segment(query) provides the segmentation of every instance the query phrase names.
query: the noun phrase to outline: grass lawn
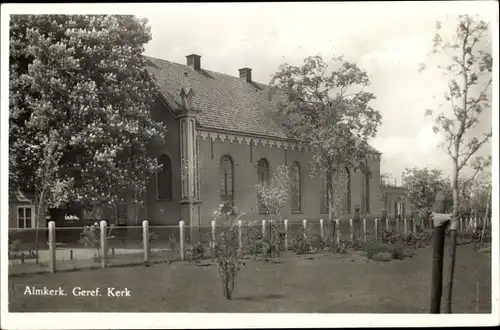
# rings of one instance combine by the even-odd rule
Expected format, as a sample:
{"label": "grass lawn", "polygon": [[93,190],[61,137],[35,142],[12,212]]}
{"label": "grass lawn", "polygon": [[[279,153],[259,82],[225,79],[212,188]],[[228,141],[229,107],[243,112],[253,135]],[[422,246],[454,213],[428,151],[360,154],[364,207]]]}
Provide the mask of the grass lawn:
{"label": "grass lawn", "polygon": [[[225,312],[366,313],[427,313],[430,301],[431,248],[419,249],[417,255],[410,259],[387,262],[366,262],[351,255],[318,255],[315,260],[306,260],[303,256],[287,255],[272,262],[248,260],[237,277],[232,301],[226,300],[223,296],[222,287],[217,268],[214,264],[198,267],[187,262],[175,262],[171,264],[155,264],[150,267],[136,266],[49,274],[31,275],[9,278],[9,312]],[[476,252],[470,245],[457,247],[456,279],[455,277],[453,313],[476,313],[476,305],[481,313],[491,313],[491,254]],[[34,296],[24,295],[26,286],[54,288],[62,287],[68,296]],[[74,297],[71,293],[74,287],[89,289],[100,287],[101,297]],[[131,297],[107,297],[107,288],[129,289]],[[479,304],[476,292],[479,285]]]}

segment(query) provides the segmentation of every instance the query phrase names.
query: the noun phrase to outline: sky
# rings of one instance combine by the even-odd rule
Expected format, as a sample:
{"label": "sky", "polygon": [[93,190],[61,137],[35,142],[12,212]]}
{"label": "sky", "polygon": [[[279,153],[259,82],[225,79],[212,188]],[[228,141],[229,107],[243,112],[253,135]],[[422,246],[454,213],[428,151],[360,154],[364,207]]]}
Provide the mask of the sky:
{"label": "sky", "polygon": [[[253,80],[263,83],[268,83],[272,74],[285,62],[299,66],[305,57],[319,54],[327,59],[340,55],[350,62],[354,62],[368,73],[371,83],[368,89],[378,97],[371,105],[382,113],[383,123],[371,144],[382,153],[381,172],[390,173],[399,183],[403,170],[408,167],[429,167],[442,169],[445,174],[451,174],[452,162],[443,150],[437,147],[441,137],[432,131],[432,119],[424,115],[426,109],[438,109],[447,80],[432,65],[436,63],[429,56],[437,20],[444,21],[446,30],[447,17],[465,12],[478,14],[484,21],[491,22],[491,9],[478,4],[463,9],[455,3],[450,2],[445,5],[429,3],[405,3],[401,5],[393,3],[347,3],[229,4],[172,4],[141,16],[148,18],[151,27],[152,39],[145,47],[145,55],[185,64],[185,56],[194,53],[201,55],[202,68],[237,76],[239,68],[246,67],[252,68]],[[491,109],[484,114],[473,134],[479,134],[488,130],[491,125]],[[486,145],[479,153],[486,156],[491,154],[491,145]],[[427,63],[429,68],[422,73],[418,73],[419,63]],[[483,46],[491,52],[491,35]]]}

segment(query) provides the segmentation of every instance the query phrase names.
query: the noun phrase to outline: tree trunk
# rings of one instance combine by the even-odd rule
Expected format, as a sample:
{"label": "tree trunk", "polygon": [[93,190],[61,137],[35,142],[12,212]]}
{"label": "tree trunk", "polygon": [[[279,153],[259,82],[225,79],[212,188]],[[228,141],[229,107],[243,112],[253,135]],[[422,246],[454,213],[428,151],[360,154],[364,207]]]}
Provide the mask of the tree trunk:
{"label": "tree trunk", "polygon": [[40,263],[39,262],[39,236],[40,220],[43,207],[44,191],[40,192],[40,196],[37,201],[36,195],[35,198],[35,228],[36,232],[35,237],[35,246],[36,260],[36,264]]}
{"label": "tree trunk", "polygon": [[434,227],[434,236],[433,259],[432,272],[431,295],[431,302],[430,313],[436,314],[440,313],[441,300],[442,294],[442,282],[444,249],[445,233],[446,224],[442,224],[442,225]]}
{"label": "tree trunk", "polygon": [[[452,302],[453,280],[455,267],[456,253],[456,248],[457,240],[456,233],[458,225],[458,213],[459,209],[458,200],[459,193],[458,188],[458,177],[459,173],[458,164],[458,160],[454,161],[453,180],[453,210],[450,228],[450,246],[449,248],[450,262],[448,270],[447,288],[446,293],[445,307],[444,312],[449,314],[451,311]],[[455,149],[458,158],[458,144]]]}

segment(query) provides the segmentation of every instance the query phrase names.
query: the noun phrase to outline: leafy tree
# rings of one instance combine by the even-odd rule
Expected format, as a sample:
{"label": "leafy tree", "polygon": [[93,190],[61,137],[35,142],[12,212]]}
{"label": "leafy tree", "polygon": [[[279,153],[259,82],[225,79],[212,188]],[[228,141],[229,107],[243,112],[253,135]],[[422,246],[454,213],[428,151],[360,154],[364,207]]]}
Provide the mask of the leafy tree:
{"label": "leafy tree", "polygon": [[474,213],[479,218],[481,215],[488,216],[492,186],[492,182],[491,173],[485,171],[485,167],[490,166],[490,159],[484,162],[482,161],[477,162],[473,165],[474,171],[468,175],[461,175],[458,182],[459,188],[459,203],[460,207],[459,211],[460,217],[464,216],[469,217]]}
{"label": "leafy tree", "polygon": [[402,180],[402,184],[408,191],[408,197],[413,209],[417,212],[422,219],[429,219],[432,209],[436,201],[438,194],[444,195],[447,191],[448,181],[443,175],[441,170],[424,168],[423,169],[415,168],[407,169],[403,173]]}
{"label": "leafy tree", "polygon": [[[433,55],[440,63],[437,67],[449,78],[444,98],[450,111],[439,113],[436,118],[434,130],[441,133],[444,137],[443,143],[453,163],[452,185],[453,189],[453,213],[451,223],[451,246],[450,255],[452,259],[449,270],[447,301],[445,305],[445,313],[451,313],[451,298],[456,250],[456,231],[458,227],[459,203],[459,176],[462,169],[467,166],[470,160],[482,146],[490,140],[492,134],[491,129],[481,136],[470,134],[479,121],[481,115],[485,109],[490,108],[489,97],[492,80],[492,57],[490,52],[487,48],[484,38],[488,33],[489,28],[486,22],[470,15],[458,15],[453,23],[455,30],[451,36],[447,36],[441,22],[437,22],[437,29],[433,42]],[[432,115],[432,111],[428,109],[427,114]]]}
{"label": "leafy tree", "polygon": [[288,199],[291,184],[290,171],[286,165],[281,165],[276,168],[270,183],[266,185],[257,185],[258,195],[261,202],[265,209],[273,219],[279,216],[280,224],[282,219],[280,212],[284,206]]}
{"label": "leafy tree", "polygon": [[13,15],[10,21],[10,74],[9,78],[10,166],[11,178],[19,178],[10,182],[12,189],[34,192],[36,213],[35,226],[39,228],[39,219],[46,208],[59,207],[73,201],[86,205],[104,203],[116,203],[127,199],[133,202],[139,202],[147,180],[158,168],[155,158],[148,154],[146,146],[164,139],[165,126],[151,119],[149,112],[157,92],[156,86],[146,70],[145,59],[140,55],[151,36],[146,20],[140,20],[132,16],[102,15]]}
{"label": "leafy tree", "polygon": [[354,171],[360,169],[368,171],[367,162],[367,152],[373,152],[368,145],[368,140],[375,135],[381,122],[381,114],[368,104],[376,97],[371,93],[364,90],[369,84],[369,76],[355,64],[347,61],[340,57],[333,57],[332,61],[333,65],[328,65],[321,56],[313,56],[305,59],[301,66],[295,66],[288,64],[281,65],[278,71],[274,74],[270,83],[277,98],[278,118],[286,128],[290,138],[305,145],[312,153],[311,167],[313,175],[319,172],[325,176],[327,187],[327,198],[329,206],[329,220],[332,221],[336,210],[332,196],[338,195],[338,189],[346,189],[334,184],[336,178],[347,169]]}

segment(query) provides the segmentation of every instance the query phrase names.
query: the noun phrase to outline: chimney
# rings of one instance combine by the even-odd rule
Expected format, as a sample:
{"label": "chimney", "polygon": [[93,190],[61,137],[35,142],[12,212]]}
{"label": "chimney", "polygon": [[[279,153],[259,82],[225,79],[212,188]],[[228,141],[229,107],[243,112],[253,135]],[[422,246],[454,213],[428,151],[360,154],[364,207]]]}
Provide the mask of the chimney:
{"label": "chimney", "polygon": [[250,83],[252,82],[251,73],[252,69],[248,68],[241,68],[243,69],[239,69],[239,72],[240,78],[244,80],[245,82]]}
{"label": "chimney", "polygon": [[200,71],[201,69],[201,56],[200,56],[196,54],[192,54],[187,56],[186,55],[187,61],[187,66],[192,69],[196,71]]}

